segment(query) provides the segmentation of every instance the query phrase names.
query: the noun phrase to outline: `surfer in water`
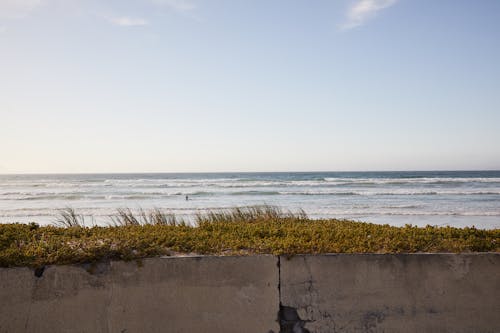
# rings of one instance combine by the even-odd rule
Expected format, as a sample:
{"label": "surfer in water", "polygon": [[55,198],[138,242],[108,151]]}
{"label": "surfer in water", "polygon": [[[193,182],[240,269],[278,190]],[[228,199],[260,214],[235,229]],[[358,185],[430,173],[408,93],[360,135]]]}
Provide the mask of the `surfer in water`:
{"label": "surfer in water", "polygon": [[189,196],[187,194],[185,197],[186,202],[187,201],[189,200]]}

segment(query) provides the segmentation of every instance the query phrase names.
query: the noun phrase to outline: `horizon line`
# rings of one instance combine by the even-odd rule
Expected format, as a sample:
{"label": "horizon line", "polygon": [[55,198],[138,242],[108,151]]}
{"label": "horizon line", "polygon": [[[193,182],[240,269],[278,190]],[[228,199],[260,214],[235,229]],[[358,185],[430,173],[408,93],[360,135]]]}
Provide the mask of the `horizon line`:
{"label": "horizon line", "polygon": [[319,171],[209,171],[205,172],[201,171],[195,171],[191,172],[187,171],[159,171],[151,172],[145,171],[133,172],[43,172],[39,173],[35,172],[17,173],[0,173],[0,176],[12,176],[35,175],[105,175],[114,174],[118,175],[135,174],[260,174],[283,173],[392,173],[403,172],[407,173],[414,172],[500,172],[500,169],[423,169],[418,170],[340,170],[331,170],[327,171],[323,170]]}

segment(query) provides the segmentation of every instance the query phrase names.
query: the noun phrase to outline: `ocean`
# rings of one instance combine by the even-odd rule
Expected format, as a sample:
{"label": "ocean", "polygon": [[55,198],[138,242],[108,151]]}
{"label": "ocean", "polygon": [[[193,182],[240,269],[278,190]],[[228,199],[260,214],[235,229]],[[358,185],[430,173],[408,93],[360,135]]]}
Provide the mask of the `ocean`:
{"label": "ocean", "polygon": [[54,223],[58,209],[73,207],[77,213],[94,217],[92,223],[106,225],[117,208],[146,209],[156,207],[188,219],[205,211],[239,206],[270,205],[293,211],[303,210],[312,218],[341,218],[399,226],[410,224],[421,226],[429,225],[472,226],[479,228],[500,228],[500,171],[441,171],[437,172],[294,172],[272,173],[190,173],[90,174],[12,175],[0,175],[0,223],[22,222],[36,222],[43,225]]}

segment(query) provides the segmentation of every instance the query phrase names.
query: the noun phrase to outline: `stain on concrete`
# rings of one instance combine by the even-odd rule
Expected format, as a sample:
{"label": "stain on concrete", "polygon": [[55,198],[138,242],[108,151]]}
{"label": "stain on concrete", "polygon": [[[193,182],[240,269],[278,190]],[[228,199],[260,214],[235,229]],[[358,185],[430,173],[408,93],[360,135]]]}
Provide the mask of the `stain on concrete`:
{"label": "stain on concrete", "polygon": [[377,325],[383,322],[385,318],[385,314],[383,312],[377,311],[369,311],[364,314],[362,321],[363,326],[366,332],[375,332]]}
{"label": "stain on concrete", "polygon": [[110,261],[103,261],[101,262],[96,262],[81,264],[81,267],[85,269],[89,274],[94,275],[100,275],[109,272],[111,265]]}
{"label": "stain on concrete", "polygon": [[34,273],[35,277],[39,278],[42,277],[45,270],[45,266],[40,266],[42,267],[35,268]]}
{"label": "stain on concrete", "polygon": [[306,321],[301,319],[298,314],[297,309],[288,306],[280,305],[279,318],[280,329],[280,333],[310,333],[310,331],[305,328]]}

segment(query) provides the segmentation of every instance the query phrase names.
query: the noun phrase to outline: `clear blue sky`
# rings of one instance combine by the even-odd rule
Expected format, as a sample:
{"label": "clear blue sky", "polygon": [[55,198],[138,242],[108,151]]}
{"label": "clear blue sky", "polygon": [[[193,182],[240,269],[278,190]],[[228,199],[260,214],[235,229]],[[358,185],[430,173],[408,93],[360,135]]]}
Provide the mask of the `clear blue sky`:
{"label": "clear blue sky", "polygon": [[500,169],[500,1],[362,0],[358,1],[254,0],[0,0],[0,173],[43,172],[106,172],[388,170]]}

